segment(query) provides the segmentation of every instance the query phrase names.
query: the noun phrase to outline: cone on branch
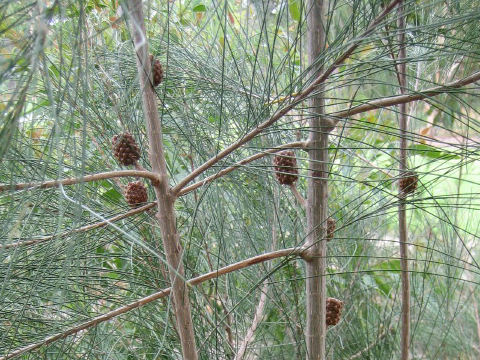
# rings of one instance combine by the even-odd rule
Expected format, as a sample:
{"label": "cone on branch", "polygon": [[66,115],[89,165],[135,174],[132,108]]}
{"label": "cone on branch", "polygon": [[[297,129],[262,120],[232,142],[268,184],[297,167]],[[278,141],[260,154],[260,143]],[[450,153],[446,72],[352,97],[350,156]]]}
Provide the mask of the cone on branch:
{"label": "cone on branch", "polygon": [[147,202],[148,198],[147,189],[140,180],[136,182],[132,182],[128,183],[125,189],[125,198],[128,204],[132,207],[136,207],[141,204]]}
{"label": "cone on branch", "polygon": [[342,310],[344,305],[343,301],[333,298],[328,297],[326,301],[326,325],[328,326],[332,326],[336,325],[340,321],[341,315]]}
{"label": "cone on branch", "polygon": [[273,159],[273,163],[276,177],[279,183],[283,185],[292,185],[297,181],[298,177],[298,172],[296,158],[294,152],[290,150],[285,150],[277,153]]}
{"label": "cone on branch", "polygon": [[125,132],[118,135],[113,136],[112,141],[112,147],[113,153],[118,162],[122,165],[126,166],[133,165],[137,162],[140,157],[140,150],[133,137],[129,132]]}
{"label": "cone on branch", "polygon": [[416,173],[411,171],[408,171],[403,174],[402,178],[399,179],[399,187],[401,191],[404,195],[408,195],[414,193],[417,187],[418,183],[418,177]]}
{"label": "cone on branch", "polygon": [[334,234],[336,227],[336,220],[331,217],[330,216],[327,220],[327,233],[326,237],[327,241],[329,241],[333,239]]}
{"label": "cone on branch", "polygon": [[159,60],[154,58],[155,57],[151,54],[150,53],[149,58],[151,63],[152,79],[153,86],[156,87],[163,81],[163,68]]}

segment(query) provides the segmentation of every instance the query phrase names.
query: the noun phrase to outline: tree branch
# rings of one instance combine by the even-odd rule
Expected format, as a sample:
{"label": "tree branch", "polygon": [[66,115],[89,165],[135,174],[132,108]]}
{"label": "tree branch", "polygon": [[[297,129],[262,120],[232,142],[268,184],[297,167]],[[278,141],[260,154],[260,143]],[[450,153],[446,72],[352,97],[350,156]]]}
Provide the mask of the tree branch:
{"label": "tree branch", "polygon": [[[286,144],[264,151],[265,152],[255,154],[240,161],[233,165],[222,170],[215,174],[208,177],[203,180],[186,187],[175,195],[182,196],[223,176],[228,174],[233,171],[253,161],[264,157],[270,154],[275,153],[283,149],[290,148],[304,148],[307,143],[299,141]],[[173,190],[177,189],[175,187]]]}
{"label": "tree branch", "polygon": [[[246,143],[287,114],[297,105],[304,101],[310,94],[316,90],[319,85],[325,82],[328,78],[358,47],[363,41],[375,28],[393,9],[401,0],[393,0],[377,17],[368,27],[366,31],[358,37],[350,47],[324,72],[317,76],[313,82],[304,90],[299,93],[293,98],[292,102],[279,110],[267,120],[260,124],[244,136],[205,162],[179,182],[173,189],[174,193],[179,193],[189,182],[237,149]],[[332,123],[332,127],[335,125]]]}
{"label": "tree branch", "polygon": [[120,170],[94,174],[76,178],[70,178],[59,180],[54,180],[42,182],[21,183],[15,184],[0,184],[0,191],[13,190],[21,190],[25,189],[38,188],[42,189],[56,187],[60,185],[70,185],[87,182],[95,181],[112,178],[125,177],[141,177],[149,179],[153,181],[160,181],[161,179],[159,176],[152,172],[147,171],[129,170]]}
{"label": "tree branch", "polygon": [[[406,199],[406,193],[399,185],[398,221],[399,223],[399,240],[401,261],[400,260],[402,272],[401,274],[402,292],[402,312],[401,317],[402,321],[401,344],[401,360],[408,360],[410,357],[410,314],[411,310],[410,303],[410,282],[408,270],[408,237]],[[401,94],[405,94],[407,81],[406,55],[405,32],[406,25],[405,22],[406,17],[405,8],[405,2],[402,0],[399,4],[397,26],[399,30],[398,41],[400,45],[398,58],[399,62],[398,71],[399,84]],[[399,107],[400,148],[399,167],[400,176],[403,177],[408,169],[407,158],[407,124],[408,120],[407,107],[407,103],[401,103]]]}
{"label": "tree branch", "polygon": [[[100,324],[132,310],[140,307],[167,296],[171,293],[171,288],[167,288],[106,313],[60,333],[47,337],[41,341],[18,349],[11,352],[0,358],[0,360],[7,360],[49,344]],[[303,250],[303,248],[287,248],[255,256],[210,272],[194,278],[186,282],[190,286],[194,286],[226,274],[260,263],[282,257],[293,256],[299,255]]]}
{"label": "tree branch", "polygon": [[295,183],[294,183],[289,186],[292,193],[301,207],[304,209],[306,209],[306,200],[299,192],[297,188]]}
{"label": "tree branch", "polygon": [[156,206],[156,202],[151,203],[135,209],[133,209],[127,212],[113,217],[104,221],[99,222],[81,227],[76,229],[64,232],[59,234],[46,236],[41,238],[34,239],[22,241],[18,241],[13,243],[2,245],[0,243],[0,249],[7,249],[22,246],[33,245],[41,243],[57,238],[63,237],[71,234],[88,231],[94,229],[101,227],[113,222],[141,213],[150,209]]}
{"label": "tree branch", "polygon": [[122,8],[128,16],[131,37],[134,45],[137,71],[143,110],[149,143],[149,156],[152,170],[163,180],[153,184],[157,202],[157,212],[156,217],[161,230],[163,247],[169,267],[169,277],[171,284],[176,323],[180,340],[183,359],[188,360],[198,360],[198,354],[194,332],[188,288],[185,282],[183,259],[183,251],[176,225],[176,216],[174,206],[175,199],[172,195],[163,144],[162,126],[158,111],[157,101],[152,82],[151,62],[149,58],[148,41],[145,25],[142,0],[132,0],[122,2]]}
{"label": "tree branch", "polygon": [[388,107],[403,104],[428,98],[447,93],[454,89],[462,87],[480,80],[480,72],[476,72],[468,77],[439,86],[420,91],[415,93],[399,95],[375,100],[341,111],[329,114],[328,117],[334,120],[336,125],[342,118],[347,118],[360,113],[376,109]]}

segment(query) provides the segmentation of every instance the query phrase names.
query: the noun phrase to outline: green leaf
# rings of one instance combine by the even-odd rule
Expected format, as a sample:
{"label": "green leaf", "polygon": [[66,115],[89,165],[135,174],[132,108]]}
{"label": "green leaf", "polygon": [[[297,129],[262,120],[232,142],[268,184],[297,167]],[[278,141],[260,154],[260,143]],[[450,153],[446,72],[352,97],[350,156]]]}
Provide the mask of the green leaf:
{"label": "green leaf", "polygon": [[300,19],[301,14],[300,9],[300,5],[299,0],[290,0],[288,1],[289,5],[289,11],[291,16],[295,21],[299,21]]}
{"label": "green leaf", "polygon": [[390,285],[386,282],[379,276],[378,275],[374,275],[373,278],[379,289],[380,289],[383,294],[388,295],[389,295],[391,290],[392,286]]}
{"label": "green leaf", "polygon": [[206,6],[203,4],[199,4],[195,6],[194,6],[192,10],[194,12],[205,12],[206,10]]}
{"label": "green leaf", "polygon": [[116,189],[112,188],[104,193],[103,196],[108,199],[113,201],[117,201],[121,199],[122,197],[122,196]]}
{"label": "green leaf", "polygon": [[418,155],[430,158],[435,159],[441,158],[446,160],[457,159],[461,158],[457,155],[449,153],[432,146],[424,144],[413,144],[408,150],[414,155]]}
{"label": "green leaf", "polygon": [[372,269],[387,270],[391,270],[400,271],[401,269],[400,259],[393,259],[392,260],[384,261],[380,263],[373,266]]}

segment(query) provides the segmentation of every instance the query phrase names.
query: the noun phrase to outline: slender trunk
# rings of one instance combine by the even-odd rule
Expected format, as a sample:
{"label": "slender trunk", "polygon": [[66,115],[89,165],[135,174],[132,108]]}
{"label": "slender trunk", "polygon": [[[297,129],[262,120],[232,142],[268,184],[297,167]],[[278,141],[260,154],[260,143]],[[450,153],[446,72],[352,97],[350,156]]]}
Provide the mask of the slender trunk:
{"label": "slender trunk", "polygon": [[[410,286],[408,268],[408,250],[407,245],[408,239],[406,215],[406,195],[399,188],[399,206],[398,210],[399,222],[400,251],[402,274],[402,321],[401,344],[401,360],[407,360],[409,357],[410,319]],[[405,60],[406,56],[405,39],[405,26],[404,3],[400,1],[398,11],[398,20],[399,42],[400,49],[398,58],[399,62],[399,71],[400,89],[402,95],[406,90],[406,65]],[[400,176],[405,175],[407,168],[407,104],[402,104],[399,106],[400,114],[400,130],[401,134],[400,153],[400,165],[399,163]]]}
{"label": "slender trunk", "polygon": [[[319,84],[318,89],[320,95],[311,98],[309,106],[314,115],[309,119],[309,126],[311,130],[308,143],[309,163],[309,172],[307,202],[307,232],[306,245],[309,249],[309,255],[306,265],[306,306],[307,310],[306,329],[307,360],[325,360],[326,322],[326,279],[324,275],[326,266],[326,244],[325,237],[326,233],[327,209],[328,143],[328,133],[331,129],[322,115],[324,111],[324,99],[321,93],[323,86]],[[312,65],[317,57],[325,49],[325,14],[326,0],[309,0],[307,8],[309,11],[307,21],[307,37],[308,61]],[[314,66],[312,72],[321,72],[321,66]]]}
{"label": "slender trunk", "polygon": [[169,266],[169,271],[177,326],[181,343],[183,358],[187,360],[194,360],[198,358],[194,334],[187,286],[184,279],[184,268],[182,262],[182,250],[176,228],[176,222],[174,208],[175,197],[172,195],[167,172],[162,139],[162,130],[157,108],[156,98],[150,80],[151,65],[149,61],[148,46],[145,29],[141,0],[132,0],[127,3],[130,14],[130,28],[136,52],[136,59],[144,113],[149,141],[150,149],[149,153],[152,171],[160,176],[161,181],[154,183],[155,193],[158,200],[158,212],[156,216],[161,229],[163,244]]}

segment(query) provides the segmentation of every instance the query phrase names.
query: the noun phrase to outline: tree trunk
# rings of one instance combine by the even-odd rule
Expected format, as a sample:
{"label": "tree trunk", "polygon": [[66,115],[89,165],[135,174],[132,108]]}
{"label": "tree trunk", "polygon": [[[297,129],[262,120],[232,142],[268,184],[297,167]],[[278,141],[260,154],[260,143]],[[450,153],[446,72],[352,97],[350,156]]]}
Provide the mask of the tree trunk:
{"label": "tree trunk", "polygon": [[146,37],[142,5],[141,0],[130,0],[128,5],[130,28],[136,52],[136,59],[143,107],[150,147],[149,155],[153,173],[160,175],[161,182],[154,182],[155,193],[158,200],[158,211],[156,216],[161,229],[163,244],[168,264],[177,326],[182,348],[183,359],[194,360],[198,358],[192,322],[188,291],[184,278],[184,269],[182,261],[182,250],[176,228],[176,222],[174,208],[175,197],[172,195],[167,172],[162,140],[162,130],[157,108],[156,97],[150,80],[151,66],[149,61],[148,44]]}
{"label": "tree trunk", "polygon": [[[408,268],[408,251],[407,244],[408,238],[406,216],[406,194],[402,193],[402,189],[399,187],[399,206],[398,211],[399,223],[400,251],[402,275],[402,322],[401,345],[401,360],[407,360],[409,357],[410,318],[410,286]],[[402,95],[406,92],[406,65],[405,60],[406,56],[405,39],[405,26],[404,3],[400,1],[398,11],[398,20],[399,42],[400,49],[398,58],[399,62],[399,71],[400,91]],[[399,171],[400,176],[404,176],[407,170],[407,104],[402,104],[399,106],[400,116],[400,130],[401,134]]]}
{"label": "tree trunk", "polygon": [[[323,94],[321,92],[324,86],[320,84],[317,89],[321,94],[312,98],[309,105],[312,115],[309,120],[310,133],[308,142],[309,164],[307,204],[307,214],[306,245],[309,250],[306,265],[306,306],[307,310],[306,329],[307,360],[325,360],[326,320],[326,279],[324,275],[326,266],[326,244],[327,196],[328,161],[328,134],[331,129],[327,120],[322,118],[324,102]],[[309,0],[307,8],[308,15],[307,20],[307,44],[309,65],[312,65],[317,57],[325,48],[325,15],[326,1],[320,0]],[[312,74],[322,71],[322,66],[313,66]]]}

